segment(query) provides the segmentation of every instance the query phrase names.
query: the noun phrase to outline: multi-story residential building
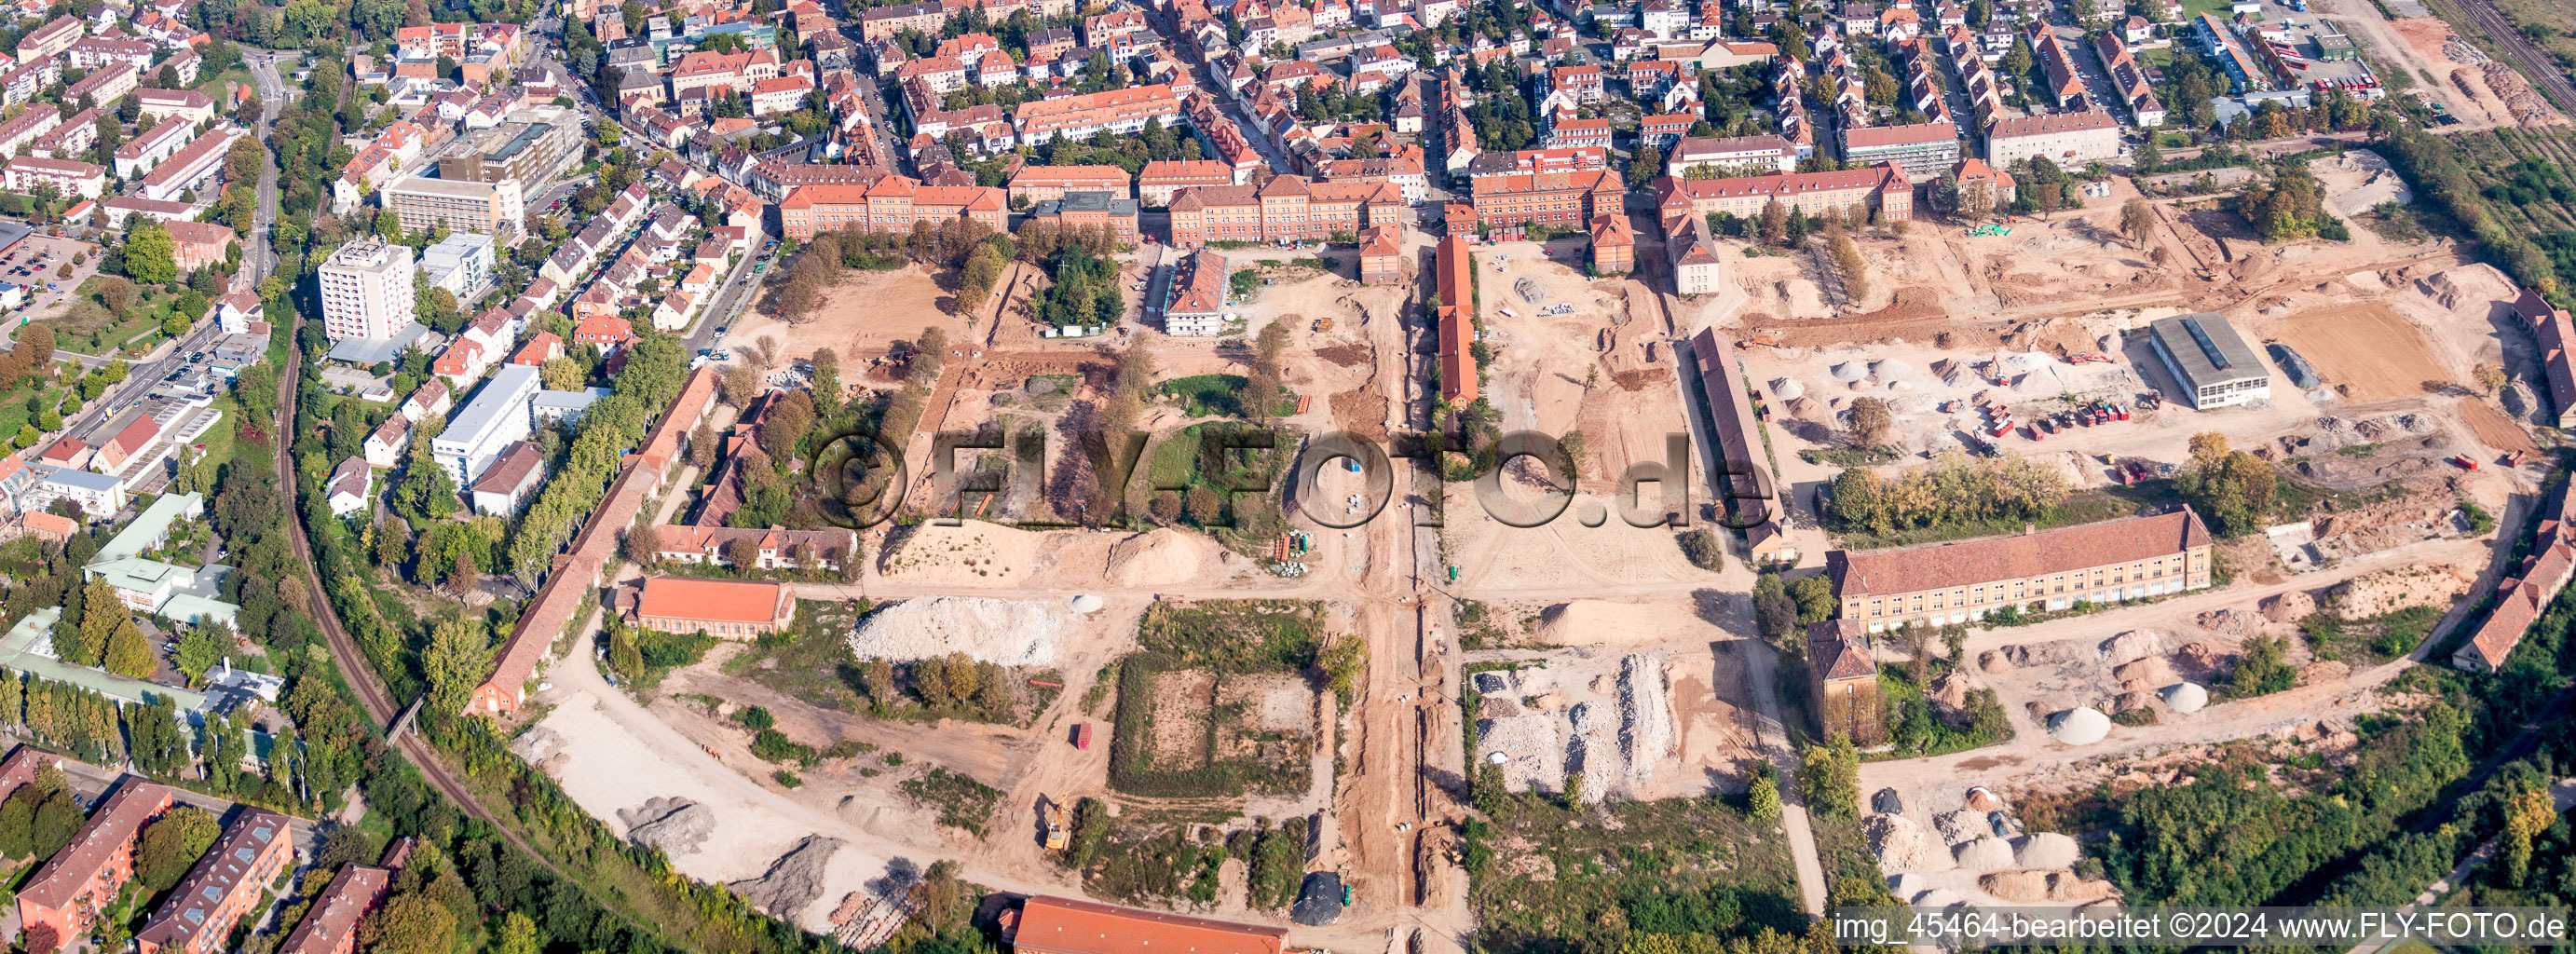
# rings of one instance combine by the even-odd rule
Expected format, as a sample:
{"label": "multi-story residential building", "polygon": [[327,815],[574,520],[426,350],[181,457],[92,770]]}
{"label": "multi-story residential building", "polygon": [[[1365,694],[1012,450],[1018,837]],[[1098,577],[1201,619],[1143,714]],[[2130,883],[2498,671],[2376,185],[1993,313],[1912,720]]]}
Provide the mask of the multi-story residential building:
{"label": "multi-story residential building", "polygon": [[761,199],[774,203],[782,200],[797,187],[809,185],[832,185],[867,186],[890,174],[886,168],[870,165],[846,165],[786,163],[765,159],[756,163],[747,179],[750,190]]}
{"label": "multi-story residential building", "polygon": [[1678,113],[1640,117],[1637,132],[1637,139],[1640,146],[1668,150],[1688,136],[1690,129],[1703,119],[1695,110]]}
{"label": "multi-story residential building", "polygon": [[1021,168],[1007,183],[1008,196],[1013,206],[1023,208],[1045,201],[1062,198],[1069,192],[1096,192],[1124,198],[1131,194],[1131,177],[1123,168],[1112,165],[1043,166],[1030,165]]}
{"label": "multi-story residential building", "polygon": [[1608,170],[1573,173],[1556,172],[1479,177],[1471,183],[1476,226],[1490,228],[1515,228],[1533,223],[1555,228],[1582,228],[1600,213],[1617,210],[1624,184],[1618,175]]}
{"label": "multi-story residential building", "polygon": [[490,281],[495,262],[492,235],[475,232],[458,232],[424,249],[419,260],[421,272],[430,287],[447,289],[460,302],[472,302],[476,295]]}
{"label": "multi-story residential building", "polygon": [[383,900],[390,890],[394,872],[385,868],[347,863],[334,876],[311,906],[305,917],[286,938],[277,954],[355,954],[358,926]]}
{"label": "multi-story residential building", "polygon": [[1230,264],[1221,253],[1208,249],[1201,249],[1183,258],[1168,283],[1169,296],[1161,309],[1165,333],[1173,336],[1212,337],[1223,331]]}
{"label": "multi-story residential building", "polygon": [[780,76],[780,64],[776,56],[768,50],[747,50],[733,53],[702,51],[688,53],[670,67],[667,77],[668,94],[673,101],[687,100],[692,90],[724,90],[747,91],[753,84]]}
{"label": "multi-story residential building", "polygon": [[2044,156],[2062,166],[2117,158],[2121,148],[2119,123],[2105,111],[2090,110],[2082,112],[2028,116],[1998,121],[1988,129],[1986,162],[2000,169],[2018,160]]}
{"label": "multi-story residential building", "polygon": [[2235,91],[2240,93],[2265,91],[2275,88],[2267,71],[2247,50],[2244,41],[2223,21],[2211,13],[2202,13],[2193,20],[2194,35],[2220,64],[2231,80]]}
{"label": "multi-story residential building", "polygon": [[98,137],[98,120],[104,115],[95,107],[74,115],[53,130],[37,137],[28,153],[39,157],[57,159],[75,159],[89,155]]}
{"label": "multi-story residential building", "polygon": [[483,182],[404,175],[384,185],[378,195],[383,207],[394,210],[405,232],[431,232],[441,223],[453,232],[472,232],[510,236],[520,232],[525,215],[523,183],[516,179]]}
{"label": "multi-story residential building", "polygon": [[32,107],[5,122],[0,122],[0,153],[14,153],[23,151],[42,136],[59,127],[61,120],[60,109],[49,102]]}
{"label": "multi-story residential building", "polygon": [[174,242],[175,263],[184,272],[225,263],[228,258],[228,251],[236,242],[236,235],[230,227],[218,224],[175,220],[164,225]]}
{"label": "multi-story residential building", "polygon": [[1385,156],[1372,158],[1327,160],[1320,165],[1319,176],[1323,181],[1338,183],[1374,183],[1383,182],[1395,184],[1407,204],[1420,204],[1428,198],[1429,183],[1417,150],[1415,155]]}
{"label": "multi-story residential building", "polygon": [[131,64],[119,61],[101,69],[94,70],[79,82],[70,85],[65,92],[65,101],[75,103],[85,96],[94,104],[114,104],[137,87],[141,69]]}
{"label": "multi-story residential building", "polygon": [[1605,84],[1603,70],[1597,65],[1580,65],[1552,67],[1548,73],[1547,87],[1550,96],[1562,94],[1572,102],[1580,104],[1599,103],[1604,97]]}
{"label": "multi-story residential building", "polygon": [[512,178],[525,185],[547,181],[579,158],[585,138],[578,113],[568,109],[548,106],[518,110],[507,114],[503,123],[464,134],[437,162],[437,176],[447,180],[492,183]]}
{"label": "multi-story residential building", "polygon": [[1710,232],[1705,215],[1676,215],[1667,219],[1664,247],[1667,269],[1674,277],[1676,293],[1686,295],[1706,294],[1717,291],[1723,278],[1723,266],[1714,237]]}
{"label": "multi-story residential building", "polygon": [[2197,514],[2187,507],[2168,513],[2006,536],[1867,552],[1833,551],[1827,554],[1826,573],[1834,585],[1841,619],[1857,621],[1872,633],[1913,625],[1934,626],[1965,624],[2009,605],[2025,611],[2063,610],[2080,601],[2102,605],[2210,586],[2212,537]]}
{"label": "multi-story residential building", "polygon": [[1115,236],[1119,243],[1133,245],[1139,241],[1138,210],[1136,200],[1120,197],[1108,191],[1065,192],[1060,198],[1043,200],[1031,208],[1029,220],[1062,228],[1085,228],[1105,230]]}
{"label": "multi-story residential building", "polygon": [[1549,148],[1478,154],[1464,164],[1465,175],[1471,179],[1498,176],[1549,173],[1579,173],[1607,169],[1607,150],[1600,148]]}
{"label": "multi-story residential building", "polygon": [[[111,157],[118,176],[127,179],[136,178],[160,165],[195,138],[194,123],[174,117],[166,119],[117,148]],[[29,112],[50,111],[51,106],[41,106]],[[6,129],[0,127],[0,137],[5,137]]]}
{"label": "multi-story residential building", "polygon": [[502,364],[432,441],[431,450],[440,465],[447,467],[459,486],[473,486],[508,446],[529,436],[532,429],[531,405],[540,385],[538,369],[527,365]]}
{"label": "multi-story residential building", "polygon": [[1772,201],[1811,216],[1833,214],[1866,218],[1874,212],[1883,222],[1909,220],[1913,187],[1901,168],[1889,163],[1870,168],[1808,173],[1772,173],[1759,176],[1702,180],[1663,176],[1654,183],[1660,217],[1668,220],[1677,215],[1703,217],[1716,212],[1745,217],[1759,216]]}
{"label": "multi-story residential building", "polygon": [[137,954],[221,954],[237,922],[266,900],[266,890],[295,854],[286,816],[261,809],[245,808],[136,934]]}
{"label": "multi-story residential building", "polygon": [[1896,163],[1912,182],[1929,181],[1958,161],[1961,152],[1958,125],[1943,119],[1923,123],[1895,126],[1843,127],[1842,132],[1842,152],[1847,165],[1874,166],[1889,162]]}
{"label": "multi-story residential building", "polygon": [[206,94],[192,90],[164,90],[147,88],[136,92],[140,114],[146,120],[180,117],[192,123],[210,122],[215,116],[214,102]]}
{"label": "multi-story residential building", "polygon": [[1021,142],[1040,145],[1059,136],[1084,140],[1100,132],[1123,136],[1141,132],[1148,120],[1158,120],[1166,129],[1183,120],[1178,97],[1167,83],[1021,103],[1013,113],[1013,124]]}
{"label": "multi-story residential building", "polygon": [[0,75],[0,102],[12,106],[28,102],[53,84],[60,81],[62,74],[62,59],[58,56],[29,57],[14,68],[0,67],[7,71]]}
{"label": "multi-story residential building", "polygon": [[1404,256],[1401,225],[1392,224],[1372,225],[1363,231],[1357,255],[1359,280],[1365,285],[1403,285],[1402,261]]}
{"label": "multi-story residential building", "polygon": [[1611,144],[1615,131],[1611,120],[1605,117],[1595,118],[1572,118],[1556,120],[1549,125],[1547,143],[1549,149],[1600,149],[1606,151]]}
{"label": "multi-story residential building", "polygon": [[104,193],[106,169],[92,163],[69,160],[22,156],[8,160],[5,169],[5,186],[8,191],[23,194],[31,193],[39,184],[52,184],[61,195],[97,199]]}
{"label": "multi-story residential building", "polygon": [[468,489],[476,513],[506,517],[516,515],[542,482],[545,469],[543,452],[532,443],[522,440],[507,445],[478,481]]}
{"label": "multi-story residential building", "polygon": [[814,185],[795,188],[778,207],[787,236],[802,241],[819,232],[854,228],[866,231],[908,233],[915,222],[960,219],[978,222],[997,232],[1006,230],[1007,201],[1003,188],[967,186],[925,186],[910,177],[888,175],[867,186],[843,185]]}
{"label": "multi-story residential building", "polygon": [[1136,181],[1138,198],[1144,207],[1158,208],[1167,206],[1179,190],[1191,187],[1233,185],[1240,184],[1233,167],[1216,160],[1149,161],[1141,170]]}
{"label": "multi-story residential building", "polygon": [[66,944],[88,932],[132,876],[142,827],[171,806],[174,790],[130,776],[124,778],[72,837],[17,894],[22,937],[34,938],[42,930]]}
{"label": "multi-story residential building", "polygon": [[77,69],[94,70],[109,64],[122,63],[139,70],[149,68],[156,57],[158,46],[150,41],[99,36],[91,36],[74,42],[63,54],[68,66]]}
{"label": "multi-story residential building", "polygon": [[193,140],[166,161],[151,170],[143,179],[140,192],[146,198],[163,201],[185,201],[189,195],[211,185],[211,181],[221,170],[231,143],[239,137],[227,129],[216,129]]}
{"label": "multi-story residential building", "polygon": [[1183,189],[1169,206],[1170,240],[1175,247],[1192,248],[1214,241],[1321,241],[1336,235],[1355,236],[1368,226],[1399,222],[1409,209],[1397,187],[1390,183],[1312,183],[1300,176],[1282,175],[1263,186],[1218,186]]}
{"label": "multi-story residential building", "polygon": [[1724,176],[1756,175],[1768,172],[1794,172],[1798,163],[1797,147],[1786,138],[1776,135],[1713,138],[1681,138],[1666,159],[1665,172],[1674,175],[1687,175],[1691,170],[1705,168]]}
{"label": "multi-story residential building", "polygon": [[87,25],[77,18],[65,14],[24,35],[15,52],[21,62],[32,62],[36,59],[63,54],[85,35]]}
{"label": "multi-story residential building", "polygon": [[1625,274],[1634,270],[1635,237],[1633,228],[1624,212],[1612,209],[1593,217],[1590,228],[1591,236],[1589,256],[1593,273],[1601,276]]}
{"label": "multi-story residential building", "polygon": [[414,261],[410,248],[368,238],[340,246],[316,272],[326,333],[333,340],[353,339],[386,340],[415,317]]}

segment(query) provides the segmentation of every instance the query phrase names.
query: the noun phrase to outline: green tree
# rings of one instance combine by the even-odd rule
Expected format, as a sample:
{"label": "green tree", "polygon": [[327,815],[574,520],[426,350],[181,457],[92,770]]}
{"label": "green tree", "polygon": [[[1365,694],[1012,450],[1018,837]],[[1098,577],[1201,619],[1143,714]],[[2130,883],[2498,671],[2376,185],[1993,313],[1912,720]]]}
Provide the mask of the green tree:
{"label": "green tree", "polygon": [[450,910],[420,890],[397,895],[360,925],[359,947],[373,954],[445,954],[450,950],[456,930],[456,915]]}
{"label": "green tree", "polygon": [[104,668],[115,673],[137,679],[149,679],[157,669],[158,661],[153,652],[149,641],[129,616],[112,633],[105,649]]}
{"label": "green tree", "polygon": [[185,675],[190,686],[202,685],[204,675],[221,661],[228,642],[222,635],[203,625],[192,625],[180,638],[172,660],[174,665]]}
{"label": "green tree", "polygon": [[144,217],[128,236],[124,248],[124,262],[127,275],[145,284],[164,284],[176,279],[178,272],[175,256],[175,241],[161,224]]}
{"label": "green tree", "polygon": [[432,630],[431,639],[422,661],[424,673],[429,683],[431,705],[443,712],[462,712],[470,700],[474,688],[485,676],[489,667],[489,649],[481,624],[458,619],[441,620]]}
{"label": "green tree", "polygon": [[1757,767],[1748,789],[1748,815],[1755,820],[1768,823],[1778,821],[1781,815],[1782,806],[1776,776],[1769,761],[1765,760],[1756,763]]}
{"label": "green tree", "polygon": [[174,886],[219,837],[221,826],[212,814],[200,808],[182,805],[169,810],[145,828],[140,838],[135,864],[135,877],[144,898],[154,897]]}

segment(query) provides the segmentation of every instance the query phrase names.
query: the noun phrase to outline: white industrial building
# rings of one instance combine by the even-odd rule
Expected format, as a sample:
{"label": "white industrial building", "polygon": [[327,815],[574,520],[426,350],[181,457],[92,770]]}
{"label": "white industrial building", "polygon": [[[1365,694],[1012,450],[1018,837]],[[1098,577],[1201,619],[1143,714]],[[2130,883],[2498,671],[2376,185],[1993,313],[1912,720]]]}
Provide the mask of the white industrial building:
{"label": "white industrial building", "polygon": [[470,486],[506,447],[531,435],[531,404],[541,385],[538,368],[530,365],[504,364],[489,377],[477,393],[449,421],[445,430],[432,441],[432,452],[438,462],[449,469],[460,487]]}

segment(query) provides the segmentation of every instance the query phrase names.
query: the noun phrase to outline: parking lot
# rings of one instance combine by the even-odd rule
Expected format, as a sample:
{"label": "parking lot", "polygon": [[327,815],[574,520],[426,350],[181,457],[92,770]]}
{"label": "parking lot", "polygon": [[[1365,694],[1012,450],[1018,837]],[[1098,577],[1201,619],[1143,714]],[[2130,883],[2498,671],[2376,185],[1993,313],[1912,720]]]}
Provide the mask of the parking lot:
{"label": "parking lot", "polygon": [[[40,319],[60,315],[81,283],[96,274],[100,248],[97,244],[40,234],[32,235],[6,256],[0,256],[0,281],[27,286],[30,290],[19,316],[24,319]],[[73,266],[69,278],[61,277],[60,267],[71,264],[74,254],[82,254],[83,262]],[[11,322],[11,336],[19,322]]]}

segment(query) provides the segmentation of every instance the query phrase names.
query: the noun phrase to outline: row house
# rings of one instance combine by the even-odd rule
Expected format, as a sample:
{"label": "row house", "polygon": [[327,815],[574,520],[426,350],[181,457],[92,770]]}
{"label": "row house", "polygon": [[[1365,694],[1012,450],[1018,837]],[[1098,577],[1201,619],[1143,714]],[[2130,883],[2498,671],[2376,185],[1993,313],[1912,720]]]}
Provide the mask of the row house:
{"label": "row house", "polygon": [[1123,136],[1140,133],[1148,120],[1159,120],[1166,128],[1181,120],[1179,102],[1169,86],[1160,84],[1023,103],[1014,112],[1014,124],[1021,141],[1032,144],[1044,143],[1060,136],[1083,140],[1102,132]]}
{"label": "row house", "polygon": [[2095,37],[2094,50],[2111,80],[2114,92],[2121,97],[2140,127],[2161,127],[2165,118],[2165,111],[2138,63],[2129,56],[2126,46],[2119,40],[2107,34]]}
{"label": "row house", "polygon": [[1832,214],[1865,219],[1874,212],[1882,222],[1909,220],[1913,188],[1901,167],[1889,162],[1872,168],[1803,173],[1770,173],[1758,176],[1697,180],[1664,175],[1654,182],[1659,218],[1669,221],[1678,216],[1704,217],[1718,212],[1745,218],[1758,217],[1772,201],[1809,216]]}
{"label": "row house", "polygon": [[1400,223],[1410,207],[1393,183],[1311,183],[1302,176],[1281,175],[1262,185],[1196,187],[1182,190],[1170,203],[1170,242],[1177,248],[1193,248],[1220,241],[1324,241],[1336,235],[1355,236],[1370,225]]}
{"label": "row house", "polygon": [[1150,161],[1142,167],[1136,179],[1136,193],[1142,205],[1155,208],[1168,206],[1178,191],[1186,188],[1240,184],[1236,169],[1225,162],[1214,160]]}
{"label": "row house", "polygon": [[1319,177],[1326,182],[1343,183],[1394,183],[1406,204],[1420,204],[1426,200],[1429,186],[1418,147],[1409,151],[1413,154],[1361,159],[1344,159],[1330,160],[1320,164]]}
{"label": "row house", "polygon": [[[1579,228],[1590,222],[1596,214],[1617,211],[1624,184],[1615,172],[1605,169],[1587,172],[1554,172],[1490,176],[1474,179],[1471,192],[1475,227],[1515,230],[1532,223],[1555,228]],[[1453,230],[1462,223],[1452,223]]]}
{"label": "row house", "polygon": [[2042,24],[2034,29],[2031,45],[2045,78],[2046,88],[2040,91],[2058,108],[2066,108],[2085,92],[2080,69],[2070,53],[2046,25]]}
{"label": "row house", "polygon": [[981,223],[996,232],[1006,231],[1007,198],[1000,188],[925,186],[906,176],[887,176],[868,186],[808,186],[797,188],[778,207],[788,237],[803,241],[822,231],[850,229],[909,234],[914,222],[964,219]]}
{"label": "row house", "polygon": [[1030,165],[1019,169],[1008,181],[1008,198],[1016,208],[1065,197],[1068,192],[1094,192],[1125,198],[1132,194],[1132,178],[1122,167],[1110,165],[1044,166]]}

